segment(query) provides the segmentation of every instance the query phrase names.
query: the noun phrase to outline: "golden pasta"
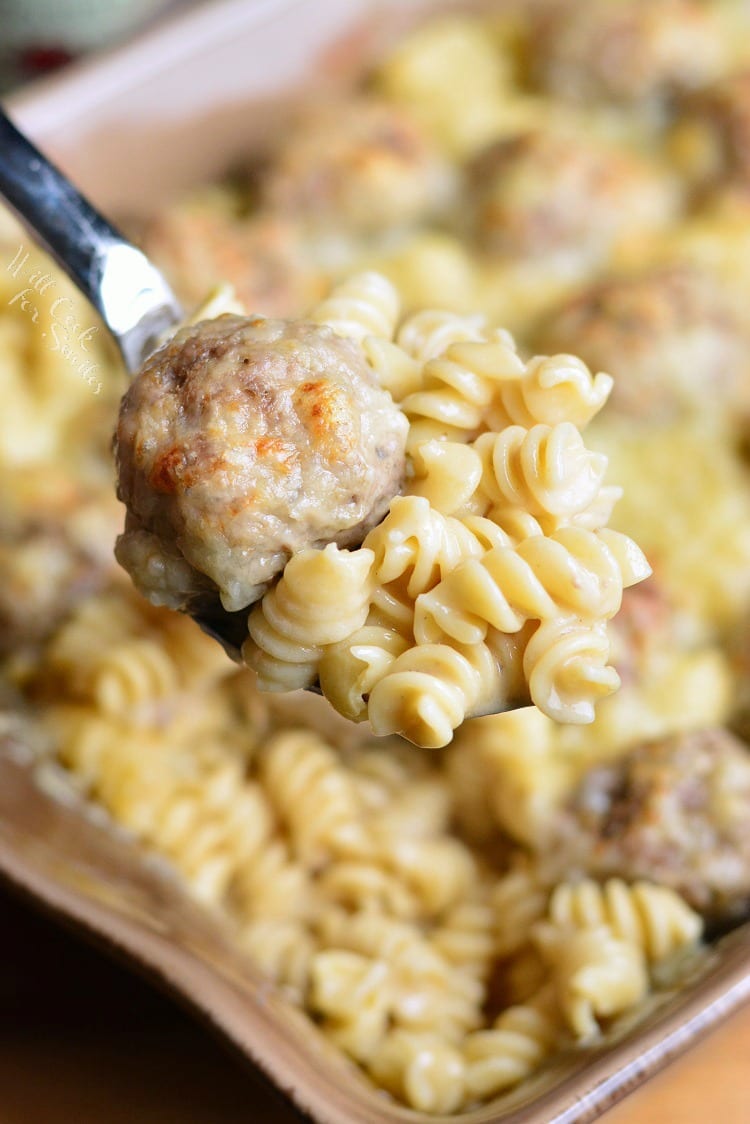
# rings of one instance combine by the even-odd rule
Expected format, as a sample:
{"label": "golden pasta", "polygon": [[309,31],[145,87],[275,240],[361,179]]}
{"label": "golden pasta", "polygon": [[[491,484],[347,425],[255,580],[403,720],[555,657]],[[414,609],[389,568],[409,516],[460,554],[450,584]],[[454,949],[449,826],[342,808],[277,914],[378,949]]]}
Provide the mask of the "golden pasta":
{"label": "golden pasta", "polygon": [[[750,259],[738,99],[747,82],[747,16],[738,0],[709,8],[694,1],[546,5],[517,0],[510,15],[457,13],[427,21],[389,51],[349,102],[305,107],[245,186],[206,188],[149,219],[145,242],[189,304],[224,278],[258,317],[309,317],[333,347],[352,353],[403,429],[407,470],[384,516],[357,539],[296,552],[251,608],[241,668],[189,620],[161,607],[195,579],[188,563],[144,529],[119,548],[121,560],[147,568],[153,605],[138,597],[112,563],[112,544],[123,517],[112,496],[108,435],[122,378],[93,323],[84,356],[52,349],[56,297],[69,298],[83,326],[88,313],[51,265],[3,232],[0,277],[0,725],[11,729],[22,706],[37,749],[107,826],[166,866],[282,999],[293,1004],[388,1097],[425,1114],[462,1113],[520,1088],[565,1050],[601,1049],[645,1010],[657,1008],[701,958],[702,941],[750,909],[750,665],[746,638],[750,616],[750,341],[745,327]],[[21,282],[35,270],[50,277],[33,319]],[[602,68],[599,41],[617,51],[622,66]],[[311,695],[275,693],[318,684],[332,707]],[[199,315],[234,311],[222,292]]]}

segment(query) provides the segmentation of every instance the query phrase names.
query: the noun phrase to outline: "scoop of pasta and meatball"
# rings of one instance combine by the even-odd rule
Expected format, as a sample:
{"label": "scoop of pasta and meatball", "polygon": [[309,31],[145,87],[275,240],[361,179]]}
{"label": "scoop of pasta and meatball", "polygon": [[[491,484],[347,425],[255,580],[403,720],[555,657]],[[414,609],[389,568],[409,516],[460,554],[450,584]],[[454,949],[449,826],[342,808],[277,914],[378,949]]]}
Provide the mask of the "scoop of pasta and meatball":
{"label": "scoop of pasta and meatball", "polygon": [[188,610],[209,591],[218,592],[225,610],[238,611],[257,600],[295,552],[333,542],[341,546],[360,543],[369,528],[381,520],[402,482],[407,420],[379,386],[358,345],[317,324],[226,315],[183,328],[148,360],[123,400],[116,437],[120,497],[128,507],[128,521],[115,553],[142,593],[155,603]]}

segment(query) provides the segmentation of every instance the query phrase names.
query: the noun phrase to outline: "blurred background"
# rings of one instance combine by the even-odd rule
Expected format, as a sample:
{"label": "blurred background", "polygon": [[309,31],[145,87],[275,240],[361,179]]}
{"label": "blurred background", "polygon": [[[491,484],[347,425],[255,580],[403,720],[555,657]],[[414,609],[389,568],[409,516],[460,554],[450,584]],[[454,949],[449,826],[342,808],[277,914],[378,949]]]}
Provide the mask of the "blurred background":
{"label": "blurred background", "polygon": [[166,14],[191,6],[191,0],[0,0],[0,94],[23,82],[50,72],[92,50],[104,48],[135,34]]}

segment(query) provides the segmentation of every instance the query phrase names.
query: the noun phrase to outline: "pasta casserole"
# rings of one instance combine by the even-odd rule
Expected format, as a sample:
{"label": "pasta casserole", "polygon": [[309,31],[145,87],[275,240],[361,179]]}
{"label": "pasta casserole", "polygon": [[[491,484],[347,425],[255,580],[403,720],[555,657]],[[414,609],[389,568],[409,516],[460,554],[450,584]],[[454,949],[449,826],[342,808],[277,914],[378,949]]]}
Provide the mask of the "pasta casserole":
{"label": "pasta casserole", "polygon": [[[0,232],[0,478],[0,724],[27,736],[43,768],[59,768],[78,800],[163,866],[247,958],[247,972],[305,1014],[310,1037],[323,1036],[384,1096],[426,1114],[458,1114],[496,1098],[507,1106],[563,1051],[596,1049],[615,1039],[700,965],[713,936],[746,917],[750,900],[750,335],[750,182],[747,157],[748,12],[741,0],[514,0],[430,18],[389,49],[350,95],[301,104],[243,176],[205,187],[138,222],[138,236],[190,306],[212,285],[229,282],[248,316],[187,325],[150,369],[152,382],[128,391],[117,451],[129,522],[114,495],[110,438],[125,383],[108,343],[77,294],[5,221]],[[240,497],[215,486],[229,475],[219,437],[207,454],[190,408],[220,428],[230,423],[247,437],[241,460],[279,502],[258,569],[247,568]],[[314,433],[318,418],[338,418],[351,443],[314,449],[313,491],[298,487],[303,469],[273,427],[280,417]],[[238,387],[220,374],[204,402],[190,376],[211,349],[249,359],[246,379],[264,405],[248,430]],[[174,605],[190,607],[206,597],[241,617],[245,666],[237,666]],[[270,340],[300,361],[297,402],[269,395]],[[132,437],[159,397],[158,426],[139,452]],[[305,537],[291,542],[284,520],[299,503]],[[191,456],[168,455],[178,431]],[[318,684],[331,703],[301,689]]]}

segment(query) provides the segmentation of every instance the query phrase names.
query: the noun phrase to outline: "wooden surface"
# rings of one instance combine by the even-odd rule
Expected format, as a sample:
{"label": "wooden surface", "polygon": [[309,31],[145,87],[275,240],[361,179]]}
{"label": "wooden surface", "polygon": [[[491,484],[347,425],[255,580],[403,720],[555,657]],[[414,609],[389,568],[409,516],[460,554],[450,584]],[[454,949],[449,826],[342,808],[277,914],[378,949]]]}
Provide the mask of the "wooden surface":
{"label": "wooden surface", "polygon": [[[298,1124],[299,1118],[271,1093],[204,1029],[134,976],[0,892],[0,1124]],[[602,1124],[750,1124],[750,1006],[602,1118]]]}

